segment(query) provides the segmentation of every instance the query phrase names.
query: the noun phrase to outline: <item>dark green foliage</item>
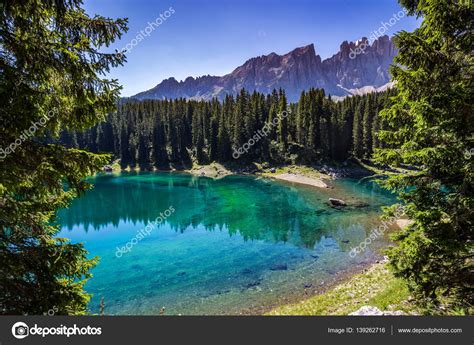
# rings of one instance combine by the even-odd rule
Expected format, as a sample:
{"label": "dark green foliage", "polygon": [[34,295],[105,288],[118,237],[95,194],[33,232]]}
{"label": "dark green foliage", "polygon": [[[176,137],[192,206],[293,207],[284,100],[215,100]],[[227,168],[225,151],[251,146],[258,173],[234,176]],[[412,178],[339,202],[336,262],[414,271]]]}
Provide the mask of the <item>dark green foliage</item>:
{"label": "dark green foliage", "polygon": [[[278,141],[281,145],[281,149],[284,154],[287,150],[288,142],[288,116],[282,116],[278,122],[278,127],[277,131],[278,135]],[[280,90],[278,109],[278,114],[282,114],[286,113],[287,109],[287,101],[284,92]]]}
{"label": "dark green foliage", "polygon": [[362,145],[364,154],[364,158],[370,158],[372,153],[372,147],[373,143],[372,139],[373,123],[373,119],[374,111],[372,101],[372,97],[368,96],[366,100],[362,122],[363,124],[363,134]]}
{"label": "dark green foliage", "polygon": [[473,12],[471,1],[403,0],[402,4],[407,6],[411,13],[423,14],[422,25],[412,33],[402,32],[395,37],[400,51],[392,70],[399,92],[390,108],[382,113],[387,125],[382,124],[381,141],[386,147],[377,151],[376,158],[380,163],[413,168],[409,173],[397,175],[388,179],[385,184],[400,193],[407,206],[407,214],[415,222],[396,236],[398,246],[389,251],[391,263],[397,275],[406,279],[415,295],[423,301],[436,306],[442,303],[469,313],[474,298],[473,255],[474,204],[473,191],[473,158],[469,153],[473,146],[474,114],[473,55]]}
{"label": "dark green foliage", "polygon": [[[227,96],[222,103],[216,101],[189,101],[184,99],[168,100],[125,101],[120,104],[117,113],[111,114],[106,122],[85,133],[84,147],[92,148],[97,147],[101,152],[105,146],[120,160],[123,168],[139,164],[141,168],[149,168],[153,165],[161,169],[190,165],[193,158],[197,163],[204,164],[214,161],[223,162],[232,161],[233,148],[237,149],[258,135],[258,139],[246,153],[237,159],[242,162],[261,161],[290,162],[295,159],[307,160],[308,155],[317,159],[343,161],[354,155],[358,158],[369,158],[378,141],[373,139],[381,123],[378,117],[378,109],[383,107],[394,91],[347,98],[340,102],[335,102],[325,95],[323,90],[312,89],[307,92],[302,92],[300,101],[296,104],[287,104],[283,89],[268,96],[255,92],[250,94],[243,89],[237,97]],[[63,134],[64,142],[70,142],[75,133]],[[273,123],[266,135],[261,135],[263,129],[268,123]],[[281,116],[284,110],[288,116]],[[102,135],[107,130],[108,136]]]}
{"label": "dark green foliage", "polygon": [[[124,55],[104,53],[101,47],[109,45],[126,30],[126,21],[109,19],[99,16],[90,19],[81,7],[82,1],[35,1],[25,0],[21,1],[2,1],[0,28],[0,107],[1,111],[0,146],[4,150],[21,137],[23,132],[47,115],[49,119],[39,126],[31,138],[26,138],[9,154],[0,156],[0,314],[42,314],[55,306],[60,314],[85,314],[89,296],[82,289],[94,261],[87,258],[87,253],[81,244],[71,244],[68,240],[55,237],[59,228],[55,223],[56,210],[67,206],[70,200],[90,187],[83,179],[93,174],[108,162],[109,157],[81,151],[76,147],[91,148],[97,151],[109,151],[114,148],[111,144],[111,127],[107,123],[84,133],[80,131],[95,125],[114,109],[119,93],[118,81],[105,79],[98,74],[104,74],[112,67],[122,64]],[[66,146],[50,143],[46,138],[58,138],[62,130],[61,139]]]}

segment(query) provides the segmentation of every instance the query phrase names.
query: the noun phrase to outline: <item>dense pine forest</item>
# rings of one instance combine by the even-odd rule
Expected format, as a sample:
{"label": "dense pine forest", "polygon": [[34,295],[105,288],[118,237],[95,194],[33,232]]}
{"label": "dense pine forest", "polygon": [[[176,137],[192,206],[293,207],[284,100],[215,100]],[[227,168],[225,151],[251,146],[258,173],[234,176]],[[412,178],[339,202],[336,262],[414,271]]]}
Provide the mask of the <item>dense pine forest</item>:
{"label": "dense pine forest", "polygon": [[[241,162],[260,161],[279,163],[313,163],[317,161],[343,161],[351,157],[366,159],[381,145],[375,133],[385,126],[378,114],[379,110],[388,106],[394,91],[350,97],[338,102],[331,100],[331,96],[326,97],[324,90],[313,89],[301,93],[298,103],[288,104],[283,90],[275,91],[270,96],[255,92],[251,94],[243,89],[236,97],[227,96],[224,101],[199,101],[182,99],[168,100],[123,100],[116,111],[109,115],[108,119],[86,132],[63,132],[60,140],[70,147],[85,148],[93,152],[110,152],[121,161],[122,168],[139,166],[142,170],[154,167],[163,168],[189,166],[193,161],[202,164],[213,162],[229,162],[237,157]],[[251,146],[247,152],[239,156],[234,153],[250,140]],[[262,129],[267,124],[275,124],[267,127],[266,135],[262,135]]]}

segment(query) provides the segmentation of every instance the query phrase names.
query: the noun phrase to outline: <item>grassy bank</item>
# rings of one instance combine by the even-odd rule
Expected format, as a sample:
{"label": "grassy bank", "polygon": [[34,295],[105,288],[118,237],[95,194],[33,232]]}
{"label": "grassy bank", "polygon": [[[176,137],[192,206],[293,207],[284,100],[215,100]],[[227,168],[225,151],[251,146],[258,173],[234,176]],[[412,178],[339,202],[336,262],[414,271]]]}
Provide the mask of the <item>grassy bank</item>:
{"label": "grassy bank", "polygon": [[408,314],[418,314],[422,312],[410,302],[410,294],[404,282],[394,276],[387,267],[385,263],[378,263],[365,270],[363,273],[355,275],[348,281],[340,284],[326,292],[312,297],[307,300],[298,303],[277,308],[268,313],[270,315],[347,315],[366,305],[376,307],[383,311],[393,311],[398,310]]}

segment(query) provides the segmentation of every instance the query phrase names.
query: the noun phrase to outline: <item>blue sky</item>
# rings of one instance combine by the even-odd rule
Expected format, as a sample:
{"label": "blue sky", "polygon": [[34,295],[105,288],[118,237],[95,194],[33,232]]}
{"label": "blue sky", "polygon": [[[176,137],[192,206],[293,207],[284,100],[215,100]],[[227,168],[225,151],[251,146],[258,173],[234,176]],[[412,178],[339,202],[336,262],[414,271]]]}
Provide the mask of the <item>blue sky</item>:
{"label": "blue sky", "polygon": [[[161,15],[170,17],[158,21],[159,25],[146,37],[135,45],[127,55],[128,62],[122,67],[111,70],[110,77],[118,78],[124,88],[121,95],[129,96],[153,87],[164,79],[172,76],[181,81],[188,76],[215,75],[227,74],[250,58],[275,52],[281,55],[298,47],[314,43],[316,52],[324,59],[338,52],[341,41],[353,41],[363,36],[369,37],[371,33],[381,27],[381,22],[387,22],[402,9],[396,0],[191,0],[84,0],[85,9],[90,15],[99,14],[112,18],[129,17],[129,30],[120,41],[113,44],[109,49],[122,49]],[[387,26],[387,33],[391,36],[398,31],[403,30],[411,31],[419,25],[419,21],[412,17],[404,16],[391,27]],[[171,6],[175,13],[165,13]]]}

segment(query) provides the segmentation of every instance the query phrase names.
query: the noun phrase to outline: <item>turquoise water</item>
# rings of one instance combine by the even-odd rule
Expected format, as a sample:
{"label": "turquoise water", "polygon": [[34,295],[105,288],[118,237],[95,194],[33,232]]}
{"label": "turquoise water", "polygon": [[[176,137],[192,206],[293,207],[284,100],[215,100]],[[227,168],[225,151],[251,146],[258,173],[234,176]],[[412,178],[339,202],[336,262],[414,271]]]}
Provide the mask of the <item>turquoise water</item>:
{"label": "turquoise water", "polygon": [[[395,203],[395,198],[372,183],[359,183],[350,179],[334,181],[330,190],[247,176],[228,176],[219,180],[176,173],[123,173],[119,175],[100,175],[91,180],[95,188],[73,202],[70,208],[60,212],[61,236],[68,237],[74,242],[83,242],[90,255],[100,257],[100,263],[92,270],[93,276],[85,286],[87,292],[94,294],[89,306],[91,313],[98,313],[100,299],[104,297],[106,314],[158,314],[164,306],[166,314],[234,314],[254,312],[310,294],[343,274],[371,260],[387,242],[387,238],[379,238],[363,253],[353,258],[349,254],[350,249],[363,241],[373,228],[379,224],[380,206]],[[352,205],[342,210],[333,209],[326,203],[329,197],[343,198]]]}

